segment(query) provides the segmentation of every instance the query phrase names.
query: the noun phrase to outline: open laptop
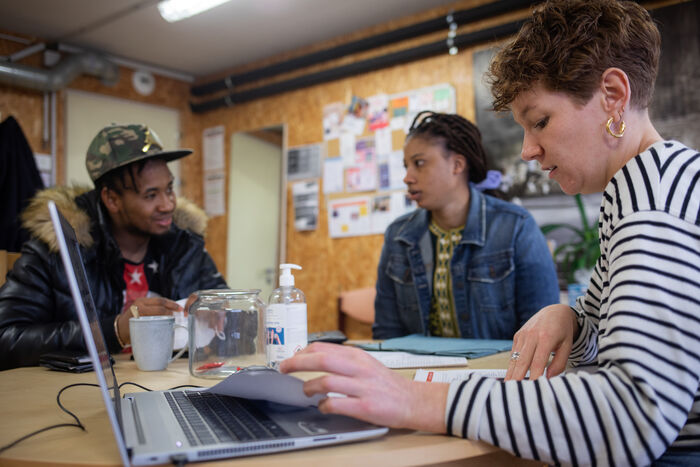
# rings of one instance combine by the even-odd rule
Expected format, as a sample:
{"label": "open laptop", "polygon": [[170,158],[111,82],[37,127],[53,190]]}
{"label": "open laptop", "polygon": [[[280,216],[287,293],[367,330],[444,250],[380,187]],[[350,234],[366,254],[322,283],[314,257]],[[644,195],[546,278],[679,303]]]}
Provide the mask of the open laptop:
{"label": "open laptop", "polygon": [[298,407],[219,395],[197,390],[177,390],[145,392],[125,395],[122,399],[95,308],[74,230],[58,210],[53,202],[49,201],[49,210],[63,262],[88,352],[91,358],[122,461],[125,466],[191,462],[301,449],[377,437],[386,433],[388,429],[343,416],[321,414],[316,407]]}

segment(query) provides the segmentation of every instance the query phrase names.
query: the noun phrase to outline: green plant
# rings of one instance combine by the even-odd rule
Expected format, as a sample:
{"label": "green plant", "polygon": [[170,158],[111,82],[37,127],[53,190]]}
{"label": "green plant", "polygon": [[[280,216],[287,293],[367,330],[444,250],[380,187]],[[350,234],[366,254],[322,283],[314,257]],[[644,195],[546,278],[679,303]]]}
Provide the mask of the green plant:
{"label": "green plant", "polygon": [[582,227],[580,228],[567,224],[560,223],[541,225],[541,230],[545,235],[559,229],[567,229],[575,233],[575,238],[556,247],[553,253],[554,258],[562,267],[566,274],[567,283],[575,283],[574,276],[575,271],[582,269],[592,269],[595,265],[600,255],[600,250],[597,225],[589,222],[586,215],[584,203],[580,193],[574,196],[579,211]]}

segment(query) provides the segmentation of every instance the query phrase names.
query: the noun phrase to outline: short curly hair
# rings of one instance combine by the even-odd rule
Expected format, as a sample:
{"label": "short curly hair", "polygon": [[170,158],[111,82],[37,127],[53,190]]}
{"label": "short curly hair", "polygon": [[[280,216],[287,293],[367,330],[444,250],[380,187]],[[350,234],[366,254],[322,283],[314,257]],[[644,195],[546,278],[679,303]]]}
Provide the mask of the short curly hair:
{"label": "short curly hair", "polygon": [[582,105],[589,101],[599,84],[602,73],[610,67],[620,68],[629,76],[631,89],[631,107],[647,108],[651,101],[658,68],[660,49],[660,33],[646,9],[631,1],[603,0],[551,0],[534,9],[531,19],[525,23],[513,41],[498,52],[491,63],[486,78],[490,85],[493,96],[493,109],[497,111],[507,110],[520,93],[530,90],[535,84],[541,83],[547,90],[565,93]]}

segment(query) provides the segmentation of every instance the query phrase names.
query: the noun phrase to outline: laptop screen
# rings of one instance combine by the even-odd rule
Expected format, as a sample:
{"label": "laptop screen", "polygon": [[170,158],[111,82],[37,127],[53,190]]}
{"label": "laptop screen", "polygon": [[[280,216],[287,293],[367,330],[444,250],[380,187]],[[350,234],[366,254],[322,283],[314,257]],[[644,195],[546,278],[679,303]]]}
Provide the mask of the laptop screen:
{"label": "laptop screen", "polygon": [[76,309],[76,313],[81,324],[87,350],[91,357],[98,381],[101,386],[111,424],[115,433],[121,457],[124,464],[129,465],[123,440],[119,389],[93,300],[80,252],[80,247],[74,230],[57,208],[53,201],[48,201],[48,208],[56,235],[62,260]]}
{"label": "laptop screen", "polygon": [[[111,389],[119,389],[115,384],[114,370],[113,370],[109,360],[109,355],[100,323],[92,296],[83,264],[83,259],[80,253],[80,247],[73,228],[59,211],[58,215],[61,222],[61,226],[68,248],[68,252],[80,293],[80,297],[87,315],[98,356],[107,381],[107,386]],[[115,399],[118,395],[115,392]]]}
{"label": "laptop screen", "polygon": [[[87,315],[94,342],[98,353],[98,357],[105,375],[107,384],[110,390],[119,389],[115,382],[115,376],[110,361],[110,357],[105,342],[86,276],[78,242],[74,231],[72,227],[63,216],[57,210],[67,248],[70,260],[75,276],[81,299]],[[114,393],[114,397],[118,399],[118,393]]]}

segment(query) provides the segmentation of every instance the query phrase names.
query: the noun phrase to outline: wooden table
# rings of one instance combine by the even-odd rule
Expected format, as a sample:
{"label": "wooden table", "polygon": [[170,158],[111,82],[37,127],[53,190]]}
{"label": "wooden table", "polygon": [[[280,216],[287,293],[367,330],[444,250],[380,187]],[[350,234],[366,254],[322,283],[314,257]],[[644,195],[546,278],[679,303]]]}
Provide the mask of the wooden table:
{"label": "wooden table", "polygon": [[[532,462],[519,459],[489,444],[445,436],[412,431],[392,429],[386,436],[373,440],[321,448],[235,459],[236,466],[360,466],[455,465],[459,461],[469,458],[469,465],[492,467],[496,465],[536,465]],[[120,460],[116,445],[98,388],[81,386],[66,390],[60,399],[64,406],[76,414],[87,428],[87,432],[71,427],[53,429],[30,438],[0,454],[0,466],[50,466],[60,465],[107,466],[119,465]],[[39,367],[0,371],[0,446],[4,446],[29,433],[53,424],[74,422],[56,404],[56,393],[66,385],[79,382],[96,383],[95,373],[73,374],[52,371]],[[165,389],[184,384],[210,386],[219,381],[191,377],[184,359],[171,364],[165,372],[142,372],[136,369],[135,363],[119,355],[114,368],[119,382],[136,382],[152,389]],[[468,362],[470,368],[505,368],[509,354],[502,353]],[[207,465],[228,465],[235,460],[208,461]],[[412,378],[416,370],[399,370],[404,376]],[[132,386],[125,386],[121,392],[135,392],[140,390]],[[297,374],[305,380],[313,374]]]}

